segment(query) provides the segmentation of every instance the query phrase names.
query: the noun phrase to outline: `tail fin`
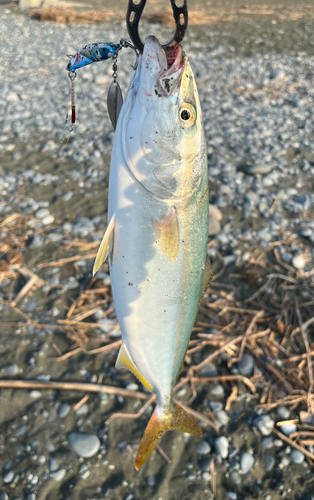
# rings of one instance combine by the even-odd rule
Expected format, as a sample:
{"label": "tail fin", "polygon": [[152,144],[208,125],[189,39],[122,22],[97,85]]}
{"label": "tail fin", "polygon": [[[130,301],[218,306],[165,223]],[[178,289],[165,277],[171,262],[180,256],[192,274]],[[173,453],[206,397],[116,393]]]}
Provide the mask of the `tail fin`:
{"label": "tail fin", "polygon": [[145,430],[145,432],[140,443],[135,462],[135,467],[137,471],[142,466],[154,449],[165,432],[169,430],[179,430],[188,433],[202,436],[202,431],[195,419],[188,414],[179,404],[174,403],[172,411],[165,415],[157,415],[157,407],[156,407]]}

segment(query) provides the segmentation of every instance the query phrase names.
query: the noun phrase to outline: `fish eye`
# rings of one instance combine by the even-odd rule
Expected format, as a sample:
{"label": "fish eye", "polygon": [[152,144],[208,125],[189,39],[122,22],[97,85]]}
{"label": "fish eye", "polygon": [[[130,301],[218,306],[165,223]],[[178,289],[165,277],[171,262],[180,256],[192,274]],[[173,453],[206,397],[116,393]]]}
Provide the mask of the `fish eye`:
{"label": "fish eye", "polygon": [[191,127],[195,122],[196,118],[196,111],[194,107],[194,106],[189,103],[183,103],[180,108],[179,114],[181,126],[185,128]]}

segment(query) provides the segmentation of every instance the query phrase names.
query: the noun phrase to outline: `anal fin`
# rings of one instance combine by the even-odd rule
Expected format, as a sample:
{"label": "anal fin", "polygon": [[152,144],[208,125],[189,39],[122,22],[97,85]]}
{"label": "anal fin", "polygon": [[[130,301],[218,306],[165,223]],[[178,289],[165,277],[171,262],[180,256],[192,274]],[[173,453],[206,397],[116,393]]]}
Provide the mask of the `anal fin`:
{"label": "anal fin", "polygon": [[152,388],[145,378],[138,369],[133,361],[127,348],[124,343],[122,345],[119,352],[115,367],[116,366],[117,369],[129,369],[142,383],[148,390],[152,391]]}
{"label": "anal fin", "polygon": [[114,239],[114,235],[115,217],[113,216],[110,221],[103,238],[98,251],[95,261],[93,269],[93,276],[94,276],[106,259],[113,248]]}

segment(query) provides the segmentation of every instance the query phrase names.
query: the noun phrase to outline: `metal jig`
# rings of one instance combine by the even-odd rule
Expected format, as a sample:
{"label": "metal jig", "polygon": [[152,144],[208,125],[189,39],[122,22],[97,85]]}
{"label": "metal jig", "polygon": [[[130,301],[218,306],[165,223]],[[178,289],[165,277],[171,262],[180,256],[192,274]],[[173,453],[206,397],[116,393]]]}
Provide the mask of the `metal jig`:
{"label": "metal jig", "polygon": [[[127,28],[131,40],[136,49],[142,54],[144,46],[140,38],[138,29],[140,20],[147,0],[142,0],[136,5],[133,0],[129,0],[126,19]],[[162,46],[166,50],[170,50],[177,45],[180,44],[184,37],[187,28],[188,22],[187,0],[183,0],[183,5],[178,7],[175,0],[170,0],[175,21],[176,29],[174,36],[167,44]]]}

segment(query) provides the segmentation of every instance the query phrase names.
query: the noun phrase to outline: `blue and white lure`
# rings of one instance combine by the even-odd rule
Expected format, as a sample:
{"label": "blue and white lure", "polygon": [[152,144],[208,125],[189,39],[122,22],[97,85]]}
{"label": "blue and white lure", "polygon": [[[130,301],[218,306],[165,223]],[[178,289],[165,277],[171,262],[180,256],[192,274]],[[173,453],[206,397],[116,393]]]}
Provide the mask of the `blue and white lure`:
{"label": "blue and white lure", "polygon": [[123,102],[122,93],[119,85],[117,81],[117,60],[119,51],[124,47],[132,48],[138,57],[137,50],[131,43],[124,39],[121,39],[119,43],[108,42],[92,43],[87,45],[74,55],[70,55],[70,60],[65,68],[69,71],[68,75],[71,81],[71,100],[72,116],[71,123],[74,124],[76,120],[75,101],[75,94],[74,83],[76,76],[76,70],[92,63],[107,60],[111,58],[113,59],[113,81],[109,89],[107,99],[107,105],[110,119],[114,128],[116,128],[118,118]]}
{"label": "blue and white lure", "polygon": [[87,45],[81,49],[78,53],[71,57],[66,69],[73,72],[80,68],[95,62],[106,60],[113,57],[121,49],[121,45],[119,44],[108,42],[102,43],[92,43]]}

